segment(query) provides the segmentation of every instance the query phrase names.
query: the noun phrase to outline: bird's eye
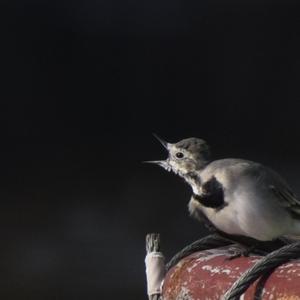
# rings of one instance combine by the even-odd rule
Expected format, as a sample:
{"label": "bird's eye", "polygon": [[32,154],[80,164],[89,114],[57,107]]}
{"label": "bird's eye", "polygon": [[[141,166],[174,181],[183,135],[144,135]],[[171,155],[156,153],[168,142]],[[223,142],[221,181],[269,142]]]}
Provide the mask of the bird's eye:
{"label": "bird's eye", "polygon": [[185,155],[181,152],[177,152],[176,155],[177,158],[183,158],[184,156]]}

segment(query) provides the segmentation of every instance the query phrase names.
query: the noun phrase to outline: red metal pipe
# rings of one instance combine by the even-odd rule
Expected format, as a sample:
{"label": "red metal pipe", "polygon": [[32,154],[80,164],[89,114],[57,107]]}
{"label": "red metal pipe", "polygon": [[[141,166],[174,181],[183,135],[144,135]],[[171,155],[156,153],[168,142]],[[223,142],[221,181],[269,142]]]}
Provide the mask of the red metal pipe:
{"label": "red metal pipe", "polygon": [[[189,300],[220,300],[225,293],[240,276],[256,262],[261,258],[257,256],[242,257],[229,260],[228,248],[218,249],[197,252],[183,259],[167,273],[163,285],[162,294],[164,300],[176,300],[180,299]],[[278,267],[264,282],[261,299],[276,300],[300,300],[300,261],[296,260]],[[240,298],[246,300],[253,300],[258,291],[258,280],[249,287],[249,289]]]}

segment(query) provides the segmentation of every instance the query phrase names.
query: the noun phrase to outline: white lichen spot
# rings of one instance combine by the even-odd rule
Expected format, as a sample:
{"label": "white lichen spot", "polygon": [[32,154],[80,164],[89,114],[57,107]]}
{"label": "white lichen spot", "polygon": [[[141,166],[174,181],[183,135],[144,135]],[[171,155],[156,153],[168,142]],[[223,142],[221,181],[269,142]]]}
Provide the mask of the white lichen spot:
{"label": "white lichen spot", "polygon": [[203,268],[201,269],[209,271],[212,273],[218,273],[218,274],[220,273],[220,269],[216,267],[215,268],[209,265],[205,265],[201,267]]}
{"label": "white lichen spot", "polygon": [[194,268],[198,266],[197,262],[196,264],[195,262],[191,267],[187,268],[187,271],[190,273]]}
{"label": "white lichen spot", "polygon": [[204,262],[212,259],[216,257],[226,255],[227,252],[223,250],[215,249],[212,251],[206,251],[206,255],[204,256],[199,257],[196,261],[197,262]]}
{"label": "white lichen spot", "polygon": [[293,267],[293,264],[291,263],[287,264],[286,264],[279,267],[280,269],[284,269],[288,268]]}
{"label": "white lichen spot", "polygon": [[181,287],[181,289],[176,299],[185,300],[195,300],[191,297],[190,293],[189,289],[188,289],[185,287]]}
{"label": "white lichen spot", "polygon": [[219,274],[225,273],[226,274],[230,274],[231,272],[231,270],[227,269],[222,269],[217,267],[213,267],[209,265],[205,265],[201,267],[203,268],[201,269],[209,271],[212,273]]}
{"label": "white lichen spot", "polygon": [[253,263],[255,263],[261,260],[258,258],[253,258],[255,259],[251,259],[252,264]]}

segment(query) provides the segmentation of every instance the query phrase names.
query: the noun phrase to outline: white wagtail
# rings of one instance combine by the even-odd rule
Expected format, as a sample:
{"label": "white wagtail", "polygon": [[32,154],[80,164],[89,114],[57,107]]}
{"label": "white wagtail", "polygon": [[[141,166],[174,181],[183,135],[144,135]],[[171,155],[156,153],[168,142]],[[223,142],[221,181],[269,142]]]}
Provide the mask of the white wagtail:
{"label": "white wagtail", "polygon": [[150,161],[180,176],[191,186],[193,193],[188,206],[191,215],[199,219],[204,215],[217,229],[228,234],[249,237],[261,241],[268,241],[285,236],[300,235],[300,203],[284,180],[274,171],[258,163],[241,159],[231,159],[211,160],[209,147],[204,140],[196,138],[188,138],[175,143],[169,143],[156,136],[169,153],[167,160]]}

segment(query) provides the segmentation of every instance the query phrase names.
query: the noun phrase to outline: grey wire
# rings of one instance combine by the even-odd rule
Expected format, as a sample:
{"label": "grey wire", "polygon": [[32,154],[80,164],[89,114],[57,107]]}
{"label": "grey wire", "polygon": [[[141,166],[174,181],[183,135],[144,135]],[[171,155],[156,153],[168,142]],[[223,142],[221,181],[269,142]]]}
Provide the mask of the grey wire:
{"label": "grey wire", "polygon": [[174,255],[171,259],[166,265],[166,270],[168,271],[174,266],[182,259],[198,251],[201,251],[216,248],[223,247],[234,243],[232,240],[222,237],[218,234],[214,234],[207,236],[196,241],[180,250],[177,254]]}
{"label": "grey wire", "polygon": [[[237,300],[248,288],[254,281],[261,277],[261,282],[257,285],[261,285],[257,290],[255,298],[256,300],[258,298],[267,277],[273,272],[275,268],[288,261],[300,257],[300,241],[290,240],[284,240],[280,239],[281,244],[274,244],[275,249],[269,247],[257,249],[254,253],[259,253],[264,256],[250,268],[242,274],[240,278],[234,283],[221,299],[224,300]],[[166,265],[166,271],[168,271],[182,259],[198,251],[200,251],[228,246],[237,243],[229,237],[228,238],[216,233],[200,239],[185,247],[172,257],[172,258]],[[160,235],[155,233],[147,235],[146,240],[146,245],[147,253],[154,251],[159,251],[160,245]],[[162,300],[162,294],[156,294],[149,297],[149,300]]]}
{"label": "grey wire", "polygon": [[264,274],[268,272],[272,272],[275,268],[284,263],[290,260],[294,259],[299,258],[300,254],[300,242],[294,242],[294,243],[284,246],[279,249],[272,252],[261,259],[245,272],[242,275],[231,287],[225,294],[222,300],[235,300],[239,298],[248,288],[253,282]]}

